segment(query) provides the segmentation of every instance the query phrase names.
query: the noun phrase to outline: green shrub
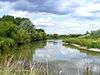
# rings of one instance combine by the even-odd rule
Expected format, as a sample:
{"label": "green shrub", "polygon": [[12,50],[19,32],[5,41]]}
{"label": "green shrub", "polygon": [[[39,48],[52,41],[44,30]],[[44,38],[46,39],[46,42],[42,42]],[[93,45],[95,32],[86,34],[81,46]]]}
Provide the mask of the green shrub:
{"label": "green shrub", "polygon": [[9,47],[13,47],[15,45],[15,41],[14,40],[10,38],[6,38],[0,37],[0,49],[5,49]]}

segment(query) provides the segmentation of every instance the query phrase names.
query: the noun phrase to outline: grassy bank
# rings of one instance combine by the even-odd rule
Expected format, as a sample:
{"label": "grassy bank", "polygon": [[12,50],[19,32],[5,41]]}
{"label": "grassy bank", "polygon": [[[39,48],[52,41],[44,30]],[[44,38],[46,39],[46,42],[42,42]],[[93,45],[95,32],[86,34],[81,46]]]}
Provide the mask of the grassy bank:
{"label": "grassy bank", "polygon": [[33,60],[33,54],[34,54],[36,49],[41,48],[43,48],[45,46],[46,42],[44,41],[38,41],[38,42],[23,44],[17,47],[13,48],[7,48],[7,50],[1,50],[0,53],[0,75],[41,75],[39,74],[46,75],[43,73],[46,73],[43,68],[45,68],[45,67],[41,65],[40,67],[40,63],[36,62],[32,62]]}
{"label": "grassy bank", "polygon": [[91,38],[67,38],[63,41],[66,43],[71,44],[75,44],[89,48],[99,48],[100,50],[100,38],[95,39]]}
{"label": "grassy bank", "polygon": [[0,75],[46,75],[47,71],[45,64],[46,63],[36,62],[32,62],[25,59],[19,58],[19,61],[17,61],[15,60],[14,62],[14,57],[16,56],[12,55],[11,57],[7,58],[5,58],[3,62],[0,62]]}

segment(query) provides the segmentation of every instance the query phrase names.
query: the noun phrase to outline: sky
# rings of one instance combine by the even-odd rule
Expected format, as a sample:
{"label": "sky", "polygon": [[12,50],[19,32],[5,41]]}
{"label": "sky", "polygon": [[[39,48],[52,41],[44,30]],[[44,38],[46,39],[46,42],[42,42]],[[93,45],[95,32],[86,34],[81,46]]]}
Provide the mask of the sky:
{"label": "sky", "polygon": [[2,17],[4,15],[11,15],[17,17],[24,17],[29,18],[36,27],[37,28],[41,28],[45,30],[47,34],[55,34],[53,33],[60,34],[83,34],[87,31],[96,30],[100,28],[100,0],[0,0],[0,16]]}

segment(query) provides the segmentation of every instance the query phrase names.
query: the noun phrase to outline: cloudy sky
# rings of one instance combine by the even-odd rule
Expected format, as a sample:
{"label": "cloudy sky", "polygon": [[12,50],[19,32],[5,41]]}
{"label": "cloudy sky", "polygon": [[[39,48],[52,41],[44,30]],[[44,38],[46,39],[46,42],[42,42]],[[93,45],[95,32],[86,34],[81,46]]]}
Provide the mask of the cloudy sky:
{"label": "cloudy sky", "polygon": [[45,30],[48,33],[54,33],[63,34],[80,33],[85,33],[88,29],[88,31],[95,30],[100,28],[100,0],[0,0],[0,16],[2,17],[4,15],[12,15],[16,17],[25,17],[30,18],[31,22],[32,20],[33,24],[35,24],[37,28],[41,28]]}

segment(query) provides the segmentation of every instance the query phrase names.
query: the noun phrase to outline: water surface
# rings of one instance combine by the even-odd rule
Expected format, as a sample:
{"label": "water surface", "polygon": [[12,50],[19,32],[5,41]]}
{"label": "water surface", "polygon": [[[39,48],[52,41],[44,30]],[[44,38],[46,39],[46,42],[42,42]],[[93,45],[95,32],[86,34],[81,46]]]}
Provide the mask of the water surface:
{"label": "water surface", "polygon": [[[67,46],[65,47],[63,44],[62,40],[47,40],[47,42],[45,41],[35,42],[31,44],[22,45],[17,48],[12,49],[12,50],[10,49],[5,51],[1,51],[0,54],[0,62],[4,63],[5,59],[11,58],[9,57],[13,55],[14,55],[13,61],[16,61],[21,63],[21,62],[23,63],[24,61],[24,66],[27,66],[28,63],[31,62],[33,66],[36,71],[40,72],[40,74],[38,75],[100,75],[100,53],[93,52],[75,49],[75,48]],[[41,73],[41,72],[45,72],[46,73]]]}
{"label": "water surface", "polygon": [[98,53],[93,52],[83,51],[73,48],[63,46],[63,44],[62,40],[48,40],[46,44],[43,48],[40,48],[36,49],[35,54],[33,54],[33,61],[37,61],[35,60],[42,62],[47,62],[49,65],[49,67],[47,67],[49,72],[53,72],[54,75],[100,75],[100,54]]}

